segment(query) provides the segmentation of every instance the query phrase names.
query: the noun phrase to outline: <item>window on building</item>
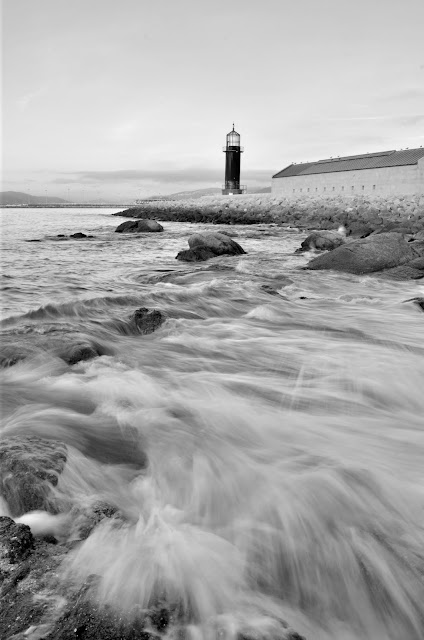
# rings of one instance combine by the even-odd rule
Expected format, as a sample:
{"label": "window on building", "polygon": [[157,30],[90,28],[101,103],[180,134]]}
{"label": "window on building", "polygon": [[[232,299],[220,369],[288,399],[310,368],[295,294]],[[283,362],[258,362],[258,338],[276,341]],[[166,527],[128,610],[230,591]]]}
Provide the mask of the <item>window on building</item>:
{"label": "window on building", "polygon": [[375,191],[376,185],[373,185],[372,189],[373,187],[373,191],[374,189]]}

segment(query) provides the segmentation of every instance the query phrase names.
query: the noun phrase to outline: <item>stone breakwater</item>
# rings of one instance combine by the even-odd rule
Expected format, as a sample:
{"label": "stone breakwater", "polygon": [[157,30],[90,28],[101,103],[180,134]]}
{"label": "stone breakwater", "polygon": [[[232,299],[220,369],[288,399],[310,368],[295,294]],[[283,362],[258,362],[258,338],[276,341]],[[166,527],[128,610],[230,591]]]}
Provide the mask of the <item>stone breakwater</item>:
{"label": "stone breakwater", "polygon": [[294,226],[303,229],[333,229],[343,225],[347,228],[358,223],[369,225],[375,228],[388,222],[400,222],[410,224],[412,233],[424,228],[424,195],[379,197],[371,198],[363,196],[349,197],[334,196],[322,197],[306,196],[292,199],[269,195],[245,195],[233,197],[221,196],[208,196],[198,199],[171,201],[148,201],[114,215],[132,218],[153,219],[164,221],[197,222],[221,224],[246,224],[271,223]]}

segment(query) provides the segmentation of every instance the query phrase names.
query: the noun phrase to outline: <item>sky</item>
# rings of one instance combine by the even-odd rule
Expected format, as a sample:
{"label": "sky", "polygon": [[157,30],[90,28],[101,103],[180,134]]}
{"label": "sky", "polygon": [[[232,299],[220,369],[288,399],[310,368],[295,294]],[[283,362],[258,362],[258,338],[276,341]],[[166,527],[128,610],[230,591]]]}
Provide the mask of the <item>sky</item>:
{"label": "sky", "polygon": [[271,176],[292,162],[311,161],[329,157],[424,146],[424,0],[159,0],[3,0],[2,23],[2,130],[2,189],[88,201],[99,199],[124,202],[143,197],[210,187],[222,187],[225,158],[222,149],[233,122],[245,149],[241,163],[241,182],[251,189],[270,185]]}

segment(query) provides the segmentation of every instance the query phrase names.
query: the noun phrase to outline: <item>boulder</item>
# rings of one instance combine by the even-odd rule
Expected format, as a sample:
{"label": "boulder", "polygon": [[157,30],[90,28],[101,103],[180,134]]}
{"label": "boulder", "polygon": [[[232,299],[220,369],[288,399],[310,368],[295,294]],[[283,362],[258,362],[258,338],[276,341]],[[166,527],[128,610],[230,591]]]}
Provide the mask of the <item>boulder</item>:
{"label": "boulder", "polygon": [[417,306],[423,311],[424,311],[424,297],[417,297],[410,299],[403,301],[404,302],[412,302]]}
{"label": "boulder", "polygon": [[417,269],[422,270],[424,270],[424,255],[422,255],[407,263],[407,266]]}
{"label": "boulder", "polygon": [[418,256],[424,256],[424,240],[423,240],[417,239],[419,240],[414,240],[408,242]]}
{"label": "boulder", "polygon": [[137,219],[135,220],[131,220],[121,223],[115,230],[115,232],[120,233],[133,233],[156,232],[163,232],[163,227],[158,222],[154,220],[149,220]]}
{"label": "boulder", "polygon": [[419,279],[424,278],[424,271],[411,267],[409,262],[408,264],[401,265],[385,270],[381,272],[376,272],[375,275],[386,279],[390,279],[402,281],[406,280]]}
{"label": "boulder", "polygon": [[164,314],[158,310],[154,309],[150,311],[146,308],[141,308],[136,310],[130,319],[130,326],[134,328],[136,333],[144,335],[152,333],[162,325],[165,320]]}
{"label": "boulder", "polygon": [[417,252],[412,248],[411,243],[406,242],[402,234],[391,232],[370,236],[343,245],[330,252],[321,255],[311,260],[305,268],[313,270],[332,270],[356,274],[366,274],[392,268],[409,262],[418,256]]}
{"label": "boulder", "polygon": [[81,232],[77,232],[75,233],[70,235],[70,238],[79,239],[85,238],[89,237],[85,234]]}
{"label": "boulder", "polygon": [[10,513],[14,518],[30,511],[41,510],[56,512],[56,502],[51,493],[52,487],[57,485],[59,475],[62,471],[66,462],[67,452],[64,444],[32,436],[4,437],[0,443],[0,496],[6,501]]}
{"label": "boulder", "polygon": [[179,252],[175,259],[186,261],[203,261],[216,256],[225,255],[239,255],[247,253],[238,243],[231,239],[228,235],[217,232],[207,232],[205,233],[193,234],[188,240],[190,249]]}
{"label": "boulder", "polygon": [[314,232],[307,237],[301,244],[301,248],[296,251],[301,252],[308,251],[312,249],[323,250],[332,250],[344,244],[345,240],[343,236],[336,231],[328,231],[323,230],[323,231]]}
{"label": "boulder", "polygon": [[346,236],[353,238],[365,238],[373,233],[375,226],[362,222],[358,221],[356,222],[349,223],[346,229]]}

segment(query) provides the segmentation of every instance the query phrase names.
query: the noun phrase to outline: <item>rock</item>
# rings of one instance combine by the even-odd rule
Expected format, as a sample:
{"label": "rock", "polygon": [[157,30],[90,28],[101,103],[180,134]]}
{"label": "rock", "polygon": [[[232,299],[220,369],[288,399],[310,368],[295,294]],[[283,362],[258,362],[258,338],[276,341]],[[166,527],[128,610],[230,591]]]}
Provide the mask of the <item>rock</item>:
{"label": "rock", "polygon": [[56,501],[51,494],[52,487],[57,486],[58,476],[62,471],[66,462],[67,452],[64,444],[32,436],[3,437],[0,443],[0,495],[6,502],[12,517],[17,517],[30,511],[43,510],[55,513],[57,509]]}
{"label": "rock", "polygon": [[190,249],[178,253],[175,259],[187,261],[203,261],[216,256],[225,255],[240,255],[245,253],[242,247],[228,236],[221,233],[208,232],[191,235],[188,241]]}
{"label": "rock", "polygon": [[357,222],[353,222],[348,225],[346,229],[346,235],[353,238],[364,238],[370,235],[374,230],[374,226],[358,221]]}
{"label": "rock", "polygon": [[323,250],[332,250],[344,244],[345,240],[343,236],[337,232],[333,231],[320,231],[310,234],[301,244],[301,248],[296,251],[299,252],[308,251],[312,249]]}
{"label": "rock", "polygon": [[407,263],[407,266],[417,269],[422,270],[424,270],[424,255],[422,255]]}
{"label": "rock", "polygon": [[415,240],[420,240],[424,241],[424,230],[421,230],[417,232],[414,237]]}
{"label": "rock", "polygon": [[34,547],[34,540],[30,529],[27,525],[15,523],[11,518],[4,516],[0,518],[0,559],[3,555],[12,565],[25,559],[31,552]]}
{"label": "rock", "polygon": [[412,247],[415,252],[417,256],[424,256],[424,240],[412,240],[414,241],[409,241],[409,245]]}
{"label": "rock", "polygon": [[383,278],[397,280],[407,280],[424,278],[424,271],[411,267],[409,262],[408,264],[397,266],[390,269],[387,269],[381,272],[376,272],[375,275]]}
{"label": "rock", "polygon": [[158,310],[153,309],[151,312],[146,308],[141,308],[136,310],[130,319],[130,325],[135,328],[135,331],[140,334],[144,335],[152,333],[162,325],[166,318],[164,314]]}
{"label": "rock", "polygon": [[86,504],[82,506],[74,506],[71,512],[72,523],[71,538],[74,540],[82,540],[86,539],[97,525],[105,518],[117,518],[121,515],[115,507],[106,503],[97,500],[94,504],[87,506]]}
{"label": "rock", "polygon": [[121,223],[115,230],[115,232],[120,233],[132,233],[155,232],[161,232],[164,230],[162,226],[157,221],[153,220],[140,220],[132,220]]}
{"label": "rock", "polygon": [[330,252],[321,255],[311,260],[305,268],[313,270],[326,269],[357,274],[365,274],[392,268],[411,261],[418,256],[412,247],[411,243],[407,243],[401,234],[390,232],[382,234],[373,235],[343,245]]}
{"label": "rock", "polygon": [[44,335],[36,333],[18,334],[6,334],[0,337],[1,345],[0,367],[6,367],[13,366],[18,362],[42,353],[47,353],[60,358],[70,365],[97,357],[101,355],[109,355],[113,353],[112,349],[107,346],[105,342],[101,343],[96,339],[91,339],[83,334],[68,332],[59,331]]}
{"label": "rock", "polygon": [[177,260],[192,262],[199,261],[204,261],[217,256],[210,248],[201,246],[193,249],[183,250],[178,253],[176,257]]}
{"label": "rock", "polygon": [[416,305],[423,311],[424,311],[424,297],[417,297],[403,301],[404,303],[408,302],[412,302]]}
{"label": "rock", "polygon": [[77,232],[77,233],[72,234],[71,233],[70,238],[79,239],[85,238],[89,237],[85,234],[81,232]]}
{"label": "rock", "polygon": [[261,284],[261,290],[271,295],[279,295],[279,294],[276,288],[271,285],[267,284],[263,284],[262,286]]}

